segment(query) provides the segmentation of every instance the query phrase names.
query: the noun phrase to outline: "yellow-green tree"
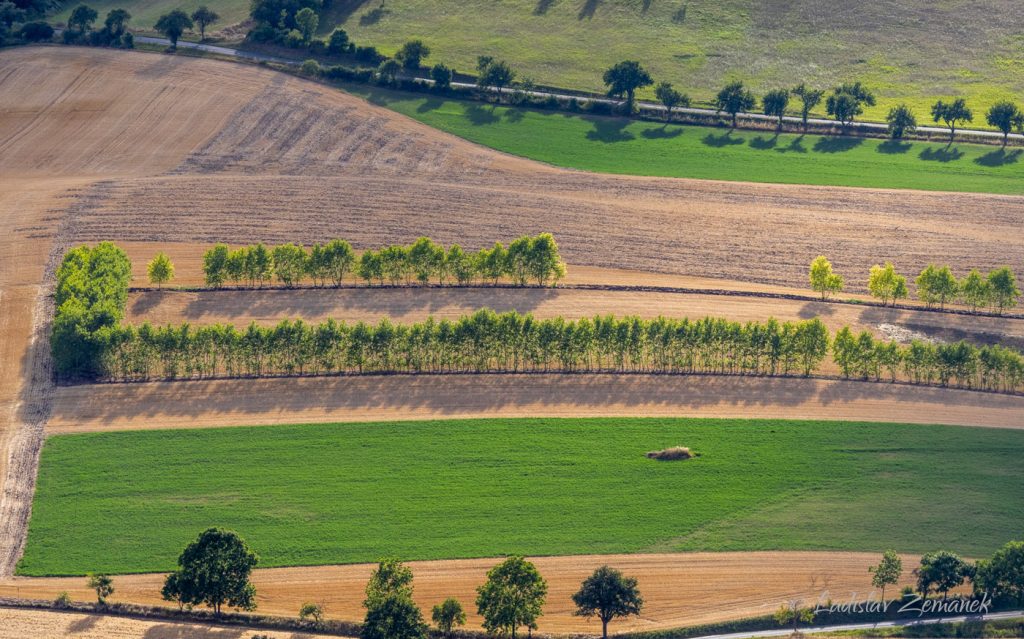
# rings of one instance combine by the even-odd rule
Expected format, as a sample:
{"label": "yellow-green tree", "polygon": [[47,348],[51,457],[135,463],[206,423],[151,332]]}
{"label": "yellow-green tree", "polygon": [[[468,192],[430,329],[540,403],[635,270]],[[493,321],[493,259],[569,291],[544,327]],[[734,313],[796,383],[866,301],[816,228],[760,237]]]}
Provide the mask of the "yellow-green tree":
{"label": "yellow-green tree", "polygon": [[844,281],[842,276],[834,273],[830,262],[824,255],[820,255],[811,262],[809,278],[812,290],[821,293],[822,299],[826,299],[831,294],[839,292],[843,289]]}
{"label": "yellow-green tree", "polygon": [[881,300],[884,306],[891,301],[894,305],[896,300],[906,298],[908,294],[905,277],[896,273],[894,266],[888,262],[884,266],[876,265],[872,266],[870,272],[868,286],[870,294],[874,297]]}
{"label": "yellow-green tree", "polygon": [[150,282],[160,287],[164,284],[172,280],[174,275],[174,265],[165,253],[159,252],[147,266],[147,272]]}

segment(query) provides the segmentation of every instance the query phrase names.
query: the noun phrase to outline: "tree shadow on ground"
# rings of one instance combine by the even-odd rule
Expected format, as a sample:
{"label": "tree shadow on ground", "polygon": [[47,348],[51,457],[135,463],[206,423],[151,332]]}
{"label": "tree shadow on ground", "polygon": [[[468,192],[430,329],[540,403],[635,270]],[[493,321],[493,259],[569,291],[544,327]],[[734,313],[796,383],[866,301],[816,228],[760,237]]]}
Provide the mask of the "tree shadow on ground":
{"label": "tree shadow on ground", "polygon": [[1008,152],[1005,148],[1001,148],[990,152],[975,159],[974,162],[980,165],[988,167],[996,167],[1016,163],[1024,152],[1021,148]]}
{"label": "tree shadow on ground", "polygon": [[823,153],[837,153],[849,151],[863,144],[863,139],[843,136],[837,136],[835,137],[821,137],[815,144],[812,149],[814,152]]}
{"label": "tree shadow on ground", "polygon": [[715,135],[711,133],[708,134],[700,141],[707,146],[715,148],[719,148],[741,144],[745,141],[742,137],[732,137],[733,130],[730,130],[720,135]]}
{"label": "tree shadow on ground", "polygon": [[624,128],[631,122],[627,119],[599,118],[588,119],[592,124],[594,128],[586,133],[587,139],[606,143],[627,141],[635,139],[635,136]]}
{"label": "tree shadow on ground", "polygon": [[925,149],[919,154],[919,158],[926,161],[935,161],[945,163],[957,160],[964,156],[964,152],[957,148],[946,147],[939,149],[930,147]]}
{"label": "tree shadow on ground", "polygon": [[757,150],[769,150],[775,148],[778,142],[778,134],[770,138],[766,138],[762,136],[758,136],[752,139],[749,144],[750,147]]}
{"label": "tree shadow on ground", "polygon": [[650,8],[651,4],[652,4],[652,0],[643,0],[641,11],[642,14],[646,14]]}
{"label": "tree shadow on ground", "polygon": [[668,124],[661,127],[657,127],[647,128],[641,131],[641,135],[648,139],[669,139],[679,137],[683,132],[683,127],[678,127],[668,128]]}
{"label": "tree shadow on ground", "polygon": [[687,11],[687,4],[684,3],[673,15],[671,19],[673,23],[677,24],[681,24],[685,22]]}
{"label": "tree shadow on ground", "polygon": [[580,10],[578,17],[579,20],[587,19],[591,19],[594,15],[602,0],[585,0],[583,5]]}
{"label": "tree shadow on ground", "polygon": [[554,5],[557,0],[538,0],[538,2],[534,9],[533,14],[536,15],[545,15],[550,8]]}
{"label": "tree shadow on ground", "polygon": [[361,16],[359,20],[360,26],[371,26],[380,22],[387,14],[391,13],[390,11],[382,6],[380,6]]}
{"label": "tree shadow on ground", "polygon": [[366,4],[370,0],[334,0],[326,10],[326,16],[321,18],[321,25],[329,20],[333,24],[339,24],[344,23],[354,14]]}
{"label": "tree shadow on ground", "polygon": [[444,99],[432,96],[426,99],[417,109],[417,113],[426,113],[438,109],[444,104]]}
{"label": "tree shadow on ground", "polygon": [[497,115],[493,106],[486,107],[476,104],[470,104],[465,111],[467,117],[472,124],[479,126],[494,124],[500,121],[500,117]]}
{"label": "tree shadow on ground", "polygon": [[508,121],[513,122],[520,122],[524,118],[525,112],[523,109],[517,108],[510,108],[505,112],[505,117]]}
{"label": "tree shadow on ground", "polygon": [[786,153],[791,152],[804,154],[808,152],[808,150],[803,144],[804,136],[802,133],[799,137],[793,138],[787,146],[774,148],[777,152]]}
{"label": "tree shadow on ground", "polygon": [[877,152],[885,154],[906,154],[912,147],[911,143],[895,139],[890,139],[878,145]]}

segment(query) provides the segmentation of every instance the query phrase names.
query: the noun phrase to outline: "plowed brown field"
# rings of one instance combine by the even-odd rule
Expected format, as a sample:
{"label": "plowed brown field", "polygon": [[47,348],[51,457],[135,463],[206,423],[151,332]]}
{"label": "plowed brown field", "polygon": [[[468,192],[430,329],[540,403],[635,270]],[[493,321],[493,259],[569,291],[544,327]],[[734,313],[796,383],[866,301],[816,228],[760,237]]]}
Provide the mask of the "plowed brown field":
{"label": "plowed brown field", "polygon": [[[642,616],[613,623],[612,631],[647,630],[713,622],[772,613],[792,597],[814,602],[826,591],[825,597],[844,602],[856,591],[862,600],[871,589],[868,567],[879,560],[876,554],[837,552],[753,552],[745,553],[688,553],[684,554],[545,557],[532,559],[548,582],[549,592],[540,627],[541,633],[600,632],[600,623],[573,616],[570,598],[584,578],[596,568],[607,563],[636,578],[646,603]],[[349,620],[362,619],[364,588],[373,566],[357,565],[257,570],[254,579],[261,613],[294,616],[304,601],[323,603],[328,617]],[[459,599],[469,612],[468,627],[479,628],[480,619],[474,613],[475,587],[483,583],[487,570],[500,560],[492,559],[410,562],[414,575],[414,592],[417,603],[426,610],[450,595]],[[91,600],[94,594],[84,587],[84,578],[20,579],[0,583],[0,594],[49,599],[65,589],[77,600]],[[118,601],[158,604],[162,575],[125,575],[115,579]],[[904,556],[904,565],[916,565],[917,557]],[[901,585],[913,582],[908,570]]]}

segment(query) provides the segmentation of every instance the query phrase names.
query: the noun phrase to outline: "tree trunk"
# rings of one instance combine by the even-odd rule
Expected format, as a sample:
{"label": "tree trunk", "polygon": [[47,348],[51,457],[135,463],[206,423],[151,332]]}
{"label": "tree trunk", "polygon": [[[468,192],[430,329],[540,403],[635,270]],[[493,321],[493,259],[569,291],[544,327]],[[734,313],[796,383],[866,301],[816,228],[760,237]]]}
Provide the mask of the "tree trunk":
{"label": "tree trunk", "polygon": [[603,639],[607,639],[608,635],[607,629],[608,625],[608,620],[606,619],[602,619],[602,635]]}

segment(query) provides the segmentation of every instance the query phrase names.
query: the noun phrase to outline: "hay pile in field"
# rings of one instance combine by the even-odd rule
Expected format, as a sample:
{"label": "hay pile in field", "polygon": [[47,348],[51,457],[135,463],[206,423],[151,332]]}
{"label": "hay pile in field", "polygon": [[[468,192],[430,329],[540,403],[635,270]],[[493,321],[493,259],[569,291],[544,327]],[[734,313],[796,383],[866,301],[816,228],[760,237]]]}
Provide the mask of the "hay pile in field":
{"label": "hay pile in field", "polygon": [[672,461],[689,459],[695,456],[688,447],[676,446],[657,451],[651,451],[645,454],[647,458],[662,461]]}

